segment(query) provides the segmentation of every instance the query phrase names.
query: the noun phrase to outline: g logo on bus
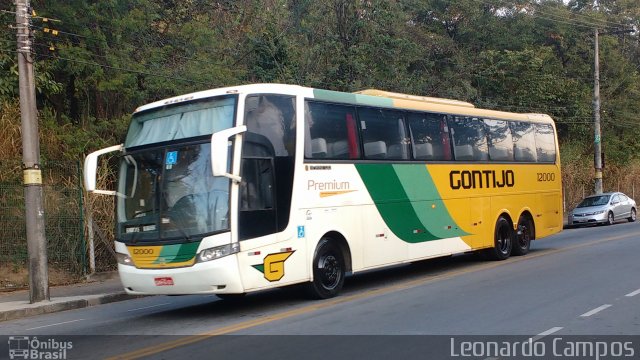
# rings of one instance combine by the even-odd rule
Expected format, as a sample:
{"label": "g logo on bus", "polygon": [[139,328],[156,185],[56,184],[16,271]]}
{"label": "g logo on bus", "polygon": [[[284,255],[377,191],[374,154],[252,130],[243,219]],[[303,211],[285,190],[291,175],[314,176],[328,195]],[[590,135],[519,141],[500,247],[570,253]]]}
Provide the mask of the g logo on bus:
{"label": "g logo on bus", "polygon": [[137,248],[133,249],[133,254],[136,255],[153,255],[154,253],[154,249],[148,248]]}
{"label": "g logo on bus", "polygon": [[262,264],[253,265],[253,267],[264,274],[265,279],[271,282],[278,281],[283,278],[285,274],[284,267],[284,263],[296,250],[283,252],[270,254],[265,257]]}

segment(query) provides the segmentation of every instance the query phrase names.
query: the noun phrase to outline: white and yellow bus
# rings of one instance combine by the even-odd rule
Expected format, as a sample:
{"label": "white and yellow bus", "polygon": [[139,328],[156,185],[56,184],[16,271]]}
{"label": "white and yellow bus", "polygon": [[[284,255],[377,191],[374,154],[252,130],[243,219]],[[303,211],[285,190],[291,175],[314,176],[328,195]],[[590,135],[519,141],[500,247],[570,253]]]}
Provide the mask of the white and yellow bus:
{"label": "white and yellow bus", "polygon": [[[528,253],[531,241],[556,233],[562,229],[560,160],[554,123],[547,115],[511,113],[478,109],[466,102],[369,90],[357,93],[344,93],[289,85],[257,84],[203,91],[149,104],[136,109],[124,143],[89,154],[85,162],[85,184],[88,191],[116,195],[116,249],[120,278],[129,294],[241,294],[274,287],[305,283],[313,296],[323,298],[335,296],[343,286],[345,274],[424,259],[475,251],[497,260]],[[116,150],[121,156],[117,190],[96,190],[97,157]]]}

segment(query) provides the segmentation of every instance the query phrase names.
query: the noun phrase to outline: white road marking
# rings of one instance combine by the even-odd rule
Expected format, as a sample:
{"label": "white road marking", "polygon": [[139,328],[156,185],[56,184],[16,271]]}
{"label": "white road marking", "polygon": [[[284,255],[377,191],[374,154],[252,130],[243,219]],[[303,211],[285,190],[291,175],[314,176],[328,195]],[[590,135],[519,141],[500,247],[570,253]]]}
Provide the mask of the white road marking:
{"label": "white road marking", "polygon": [[52,324],[35,327],[27,329],[26,330],[26,331],[38,329],[48,327],[54,326],[71,323],[81,321],[85,319],[77,319],[75,320],[71,320],[69,321]]}
{"label": "white road marking", "polygon": [[149,306],[132,309],[127,310],[127,312],[129,312],[141,310],[158,307],[161,306],[168,305],[171,303],[161,303],[163,304],[158,304]]}
{"label": "white road marking", "polygon": [[589,311],[579,316],[582,317],[587,317],[591,316],[608,308],[612,306],[611,304],[605,304]]}
{"label": "white road marking", "polygon": [[557,332],[563,329],[563,327],[553,327],[531,338],[531,341],[534,342],[539,340],[547,336]]}
{"label": "white road marking", "polygon": [[640,289],[639,289],[637,290],[636,290],[630,293],[625,295],[627,297],[632,297],[636,295],[640,294]]}

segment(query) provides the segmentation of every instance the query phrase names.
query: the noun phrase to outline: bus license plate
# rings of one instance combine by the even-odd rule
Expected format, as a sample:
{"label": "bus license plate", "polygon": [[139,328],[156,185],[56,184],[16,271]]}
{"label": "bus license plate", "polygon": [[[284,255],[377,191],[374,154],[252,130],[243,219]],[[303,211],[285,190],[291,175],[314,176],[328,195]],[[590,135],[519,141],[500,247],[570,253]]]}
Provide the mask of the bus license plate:
{"label": "bus license plate", "polygon": [[155,279],[154,277],[155,285],[158,286],[173,286],[174,284],[173,279],[170,277],[156,277]]}

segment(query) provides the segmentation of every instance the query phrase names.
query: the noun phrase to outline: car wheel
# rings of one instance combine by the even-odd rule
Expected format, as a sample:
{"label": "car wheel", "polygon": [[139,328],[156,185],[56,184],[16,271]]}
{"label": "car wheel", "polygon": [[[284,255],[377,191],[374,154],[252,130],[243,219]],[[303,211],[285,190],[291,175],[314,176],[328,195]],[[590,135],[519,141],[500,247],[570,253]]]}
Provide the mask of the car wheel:
{"label": "car wheel", "polygon": [[609,212],[608,215],[606,224],[608,225],[612,225],[614,222],[614,216],[612,212]]}
{"label": "car wheel", "polygon": [[634,208],[631,209],[630,217],[628,219],[629,222],[635,222],[636,220],[636,209]]}

